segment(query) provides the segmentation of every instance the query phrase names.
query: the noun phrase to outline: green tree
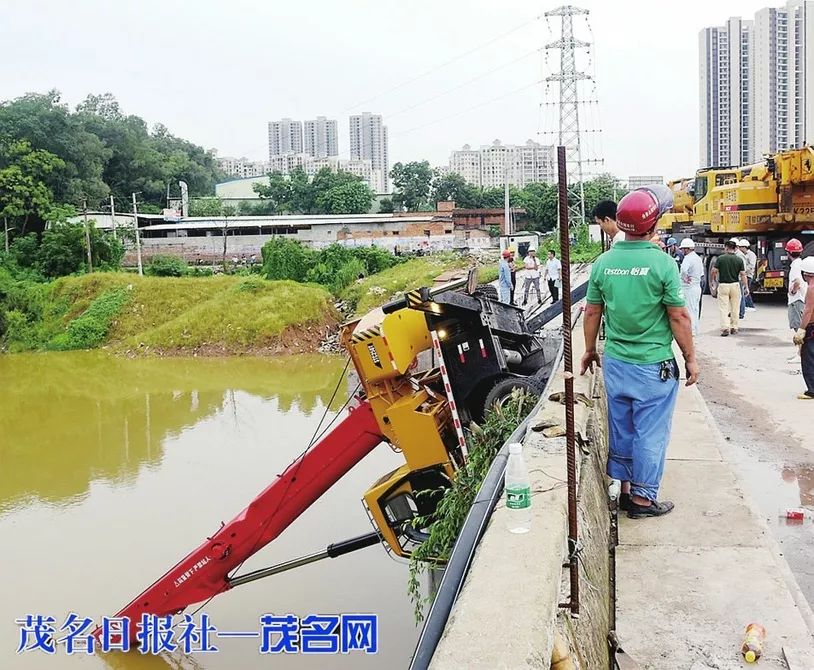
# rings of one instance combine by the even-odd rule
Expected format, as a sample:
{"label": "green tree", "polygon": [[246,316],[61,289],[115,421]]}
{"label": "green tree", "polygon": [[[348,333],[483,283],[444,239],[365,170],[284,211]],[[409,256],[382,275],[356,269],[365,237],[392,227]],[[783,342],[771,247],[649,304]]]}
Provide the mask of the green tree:
{"label": "green tree", "polygon": [[208,197],[204,198],[195,198],[190,200],[189,207],[189,215],[196,217],[217,217],[222,215],[223,207],[223,203],[221,199],[216,197]]}
{"label": "green tree", "polygon": [[111,191],[118,198],[128,201],[132,192],[141,192],[145,213],[148,206],[160,210],[166,203],[167,188],[180,180],[186,181],[192,197],[212,194],[214,183],[223,178],[214,155],[201,147],[175,137],[162,125],[157,125],[151,130],[143,119],[132,115],[124,115],[112,94],[90,95],[73,112],[61,102],[59,92],[52,91],[46,94],[30,94],[0,104],[0,135],[28,141],[34,150],[44,150],[60,158],[64,162],[43,180],[53,192],[54,200],[80,206],[85,198],[90,208],[94,208],[105,202]]}
{"label": "green tree", "polygon": [[435,203],[446,200],[451,200],[455,202],[457,207],[464,208],[476,208],[480,206],[480,199],[477,187],[470,184],[460,175],[456,173],[449,173],[445,175],[436,177],[433,183],[433,195],[432,199]]}
{"label": "green tree", "polygon": [[383,198],[379,202],[379,213],[394,213],[394,204],[392,198],[387,197]]}
{"label": "green tree", "polygon": [[512,200],[512,205],[525,209],[532,228],[544,232],[550,231],[556,228],[557,224],[558,192],[555,185],[544,183],[531,183],[517,193]]}
{"label": "green tree", "polygon": [[53,194],[46,181],[53,172],[64,167],[64,162],[56,156],[47,151],[33,149],[28,141],[5,138],[0,141],[0,217],[6,218],[20,235],[25,235],[29,222],[34,217],[44,221],[46,213],[52,210],[54,205]]}
{"label": "green tree", "polygon": [[291,210],[292,189],[290,181],[280,171],[275,171],[268,174],[269,184],[258,183],[254,183],[252,188],[264,202],[264,205],[269,209],[270,213],[279,214]]}
{"label": "green tree", "polygon": [[[84,224],[55,223],[42,234],[42,240],[36,253],[35,268],[46,277],[57,277],[75,273],[86,269],[86,240]],[[124,248],[121,242],[108,233],[97,229],[91,220],[89,227],[93,266],[102,269],[111,269],[119,267],[124,254]],[[34,233],[25,237],[33,237]]]}
{"label": "green tree", "polygon": [[627,190],[619,186],[619,179],[608,173],[603,173],[590,180],[583,183],[586,222],[593,223],[591,213],[598,202],[606,199],[611,200],[615,198],[617,201],[628,192]]}
{"label": "green tree", "polygon": [[317,207],[320,213],[333,214],[363,214],[369,211],[375,195],[368,185],[361,181],[355,181],[335,186],[319,194],[316,199]]}
{"label": "green tree", "polygon": [[431,188],[433,177],[433,172],[427,160],[420,162],[412,162],[404,164],[399,162],[394,165],[390,173],[395,189],[392,198],[397,209],[405,208],[409,211],[421,211],[433,208],[430,202]]}
{"label": "green tree", "polygon": [[298,167],[291,171],[289,178],[291,192],[290,203],[290,211],[295,213],[308,214],[314,213],[316,196],[312,183],[308,176],[302,167]]}
{"label": "green tree", "polygon": [[296,241],[284,238],[273,238],[263,246],[261,251],[263,263],[262,272],[267,279],[276,280],[290,279],[296,281],[304,281],[308,272],[313,265],[315,258],[315,252]]}

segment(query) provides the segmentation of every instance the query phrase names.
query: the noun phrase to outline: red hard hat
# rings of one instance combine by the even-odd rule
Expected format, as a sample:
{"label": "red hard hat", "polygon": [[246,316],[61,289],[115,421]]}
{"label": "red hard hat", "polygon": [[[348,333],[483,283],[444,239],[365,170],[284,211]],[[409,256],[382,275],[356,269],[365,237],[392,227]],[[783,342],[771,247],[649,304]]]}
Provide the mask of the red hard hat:
{"label": "red hard hat", "polygon": [[796,238],[792,238],[787,242],[785,246],[785,250],[790,253],[801,253],[803,250],[803,246],[801,242]]}
{"label": "red hard hat", "polygon": [[620,230],[638,235],[646,233],[654,227],[661,213],[657,199],[650,191],[641,189],[633,191],[625,195],[620,201],[617,208],[617,224]]}

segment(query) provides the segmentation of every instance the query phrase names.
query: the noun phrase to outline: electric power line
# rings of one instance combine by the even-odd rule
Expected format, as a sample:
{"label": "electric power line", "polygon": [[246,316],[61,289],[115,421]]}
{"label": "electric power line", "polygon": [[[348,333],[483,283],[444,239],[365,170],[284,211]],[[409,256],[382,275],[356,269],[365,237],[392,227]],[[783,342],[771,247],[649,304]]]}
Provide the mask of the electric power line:
{"label": "electric power line", "polygon": [[386,115],[388,120],[403,113],[407,112],[446,96],[476,81],[514,64],[536,53],[542,52],[542,48],[536,48],[510,61],[500,65],[463,82],[436,95],[397,111]]}
{"label": "electric power line", "polygon": [[524,90],[542,83],[539,79],[535,81],[527,84],[503,94],[469,107],[447,116],[437,118],[428,122],[398,133],[394,133],[393,136],[401,136],[415,131],[462,115],[474,110],[505,98]]}
{"label": "electric power line", "polygon": [[460,60],[503,39],[540,19],[542,15],[537,15],[531,19],[527,20],[507,31],[434,67],[400,83],[388,88],[373,96],[360,101],[350,106],[341,112],[342,116],[367,103],[377,99],[394,91],[409,85]]}

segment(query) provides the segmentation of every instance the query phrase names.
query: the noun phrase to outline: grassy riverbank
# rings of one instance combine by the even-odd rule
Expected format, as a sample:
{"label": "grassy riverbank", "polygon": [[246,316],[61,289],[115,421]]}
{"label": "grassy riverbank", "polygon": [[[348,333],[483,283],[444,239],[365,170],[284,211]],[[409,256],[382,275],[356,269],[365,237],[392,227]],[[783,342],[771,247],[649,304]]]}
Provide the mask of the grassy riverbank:
{"label": "grassy riverbank", "polygon": [[[131,273],[105,272],[65,277],[49,282],[36,281],[12,274],[0,266],[0,351],[63,350],[106,348],[118,354],[223,355],[257,353],[298,353],[316,351],[321,341],[337,326],[342,317],[333,306],[335,299],[343,299],[354,313],[361,315],[413,288],[432,285],[435,279],[446,272],[466,268],[470,260],[452,253],[412,259],[350,283],[335,295],[325,286],[288,280],[269,280],[259,276],[139,277]],[[480,281],[491,281],[492,266],[483,266],[478,273]]]}
{"label": "grassy riverbank", "polygon": [[4,286],[5,302],[3,346],[7,351],[85,349],[105,346],[119,353],[224,354],[273,352],[294,353],[315,350],[321,340],[336,324],[339,318],[329,293],[321,287],[289,281],[269,281],[256,277],[140,277],[123,273],[93,273],[86,275],[62,278],[47,284],[7,281]]}

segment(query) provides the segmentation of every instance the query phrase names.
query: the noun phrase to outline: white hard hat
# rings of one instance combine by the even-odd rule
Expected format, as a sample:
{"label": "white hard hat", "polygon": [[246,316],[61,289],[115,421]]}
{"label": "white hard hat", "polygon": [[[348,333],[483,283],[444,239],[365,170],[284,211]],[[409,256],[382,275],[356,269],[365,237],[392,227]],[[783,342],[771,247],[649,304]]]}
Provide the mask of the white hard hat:
{"label": "white hard hat", "polygon": [[745,238],[741,238],[738,242],[738,246],[741,247],[748,247],[750,246],[750,242],[746,239]]}
{"label": "white hard hat", "polygon": [[728,241],[734,243],[736,246],[739,245],[740,241],[740,239],[736,237],[733,237]]}
{"label": "white hard hat", "polygon": [[685,238],[681,241],[680,246],[680,248],[694,249],[695,247],[695,242],[690,238]]}
{"label": "white hard hat", "polygon": [[800,269],[802,273],[806,274],[810,274],[814,275],[814,256],[810,256],[803,259],[801,263]]}

